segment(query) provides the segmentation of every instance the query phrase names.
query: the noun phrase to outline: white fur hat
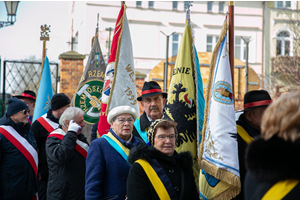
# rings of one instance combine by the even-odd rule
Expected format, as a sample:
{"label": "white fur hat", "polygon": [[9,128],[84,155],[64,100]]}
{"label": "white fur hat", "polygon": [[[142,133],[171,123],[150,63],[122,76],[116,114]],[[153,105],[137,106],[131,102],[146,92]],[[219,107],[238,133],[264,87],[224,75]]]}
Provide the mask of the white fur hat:
{"label": "white fur hat", "polygon": [[109,111],[107,118],[108,123],[111,125],[111,120],[115,117],[121,114],[126,114],[124,113],[131,114],[133,116],[134,120],[137,118],[137,113],[135,109],[130,106],[120,106],[116,107]]}

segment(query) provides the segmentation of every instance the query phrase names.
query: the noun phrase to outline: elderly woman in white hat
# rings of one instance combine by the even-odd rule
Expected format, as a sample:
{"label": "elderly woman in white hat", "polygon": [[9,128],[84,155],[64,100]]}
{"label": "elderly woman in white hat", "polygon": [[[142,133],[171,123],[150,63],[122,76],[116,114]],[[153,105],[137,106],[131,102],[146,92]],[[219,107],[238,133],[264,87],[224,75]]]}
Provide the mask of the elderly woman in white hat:
{"label": "elderly woman in white hat", "polygon": [[124,200],[126,195],[126,183],[130,166],[128,159],[129,152],[131,148],[143,142],[140,138],[135,137],[132,133],[133,129],[133,123],[137,117],[136,110],[129,106],[118,106],[111,110],[108,115],[107,120],[111,127],[108,133],[97,139],[92,142],[89,149],[86,161],[86,175],[85,198],[86,200],[93,199],[111,199],[118,200],[116,199]]}

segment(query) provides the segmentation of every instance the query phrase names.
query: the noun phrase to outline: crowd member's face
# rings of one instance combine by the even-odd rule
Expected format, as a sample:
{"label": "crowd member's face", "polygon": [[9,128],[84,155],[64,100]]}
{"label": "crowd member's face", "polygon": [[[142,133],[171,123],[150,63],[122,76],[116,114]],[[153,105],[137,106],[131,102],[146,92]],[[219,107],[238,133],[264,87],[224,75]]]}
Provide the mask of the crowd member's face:
{"label": "crowd member's face", "polygon": [[172,156],[174,152],[175,144],[176,140],[176,136],[175,131],[173,127],[171,127],[167,129],[157,128],[156,134],[154,138],[154,143],[153,147],[157,148],[156,149],[169,156]]}
{"label": "crowd member's face", "polygon": [[21,98],[19,99],[26,103],[30,111],[30,116],[33,116],[34,113],[35,101],[32,100],[27,98]]}
{"label": "crowd member's face", "polygon": [[148,117],[152,119],[152,120],[161,119],[163,114],[163,108],[165,104],[166,99],[164,99],[162,94],[157,94],[159,95],[156,95],[148,97],[143,97],[141,103],[142,106]]}
{"label": "crowd member's face", "polygon": [[28,118],[30,114],[30,110],[29,109],[25,109],[23,110],[18,112],[10,116],[11,119],[16,123],[20,123],[20,122],[25,124],[28,123]]}
{"label": "crowd member's face", "polygon": [[56,116],[59,120],[60,117],[67,108],[70,107],[70,104],[69,104],[63,107],[58,109],[57,112],[58,116]]}
{"label": "crowd member's face", "polygon": [[85,127],[84,121],[84,117],[83,116],[81,113],[79,113],[75,116],[74,121],[74,122],[78,124],[80,127],[81,125],[81,129],[78,130],[77,135],[81,133],[82,132],[82,128]]}
{"label": "crowd member's face", "polygon": [[246,117],[249,124],[249,125],[258,130],[260,130],[261,123],[263,114],[267,107],[265,106],[263,107],[255,108],[255,109],[248,111],[246,111]]}
{"label": "crowd member's face", "polygon": [[112,121],[111,123],[111,127],[114,132],[121,138],[126,141],[127,140],[129,139],[132,133],[133,129],[133,125],[134,119],[131,114],[123,113],[125,114],[121,114],[116,117],[115,121]]}

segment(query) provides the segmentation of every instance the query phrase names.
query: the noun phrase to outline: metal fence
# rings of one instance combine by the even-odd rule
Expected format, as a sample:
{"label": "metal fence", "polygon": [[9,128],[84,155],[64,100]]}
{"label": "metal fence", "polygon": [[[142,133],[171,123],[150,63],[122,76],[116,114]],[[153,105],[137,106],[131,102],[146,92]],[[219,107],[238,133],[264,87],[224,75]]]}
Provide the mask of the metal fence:
{"label": "metal fence", "polygon": [[[7,100],[12,96],[21,94],[25,90],[33,90],[37,95],[41,74],[42,66],[42,62],[26,61],[3,60],[2,77],[2,92],[0,106],[1,104],[1,117],[5,113]],[[50,67],[52,85],[54,94],[57,93],[58,84],[59,80],[59,74],[58,70],[59,68],[58,63],[49,63]],[[0,62],[1,65],[1,59]]]}

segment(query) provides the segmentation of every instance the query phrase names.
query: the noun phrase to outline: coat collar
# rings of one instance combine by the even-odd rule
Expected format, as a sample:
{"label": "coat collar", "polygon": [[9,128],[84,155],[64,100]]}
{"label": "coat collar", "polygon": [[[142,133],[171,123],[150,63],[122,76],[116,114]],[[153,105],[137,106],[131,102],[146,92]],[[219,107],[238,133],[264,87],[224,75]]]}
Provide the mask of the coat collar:
{"label": "coat collar", "polygon": [[273,136],[272,138],[266,141],[260,137],[256,138],[254,141],[249,144],[246,155],[246,165],[249,171],[256,179],[264,181],[278,181],[288,179],[300,179],[300,175],[299,171],[300,167],[300,162],[298,161],[300,157],[300,138],[294,142],[286,141],[276,136]]}

